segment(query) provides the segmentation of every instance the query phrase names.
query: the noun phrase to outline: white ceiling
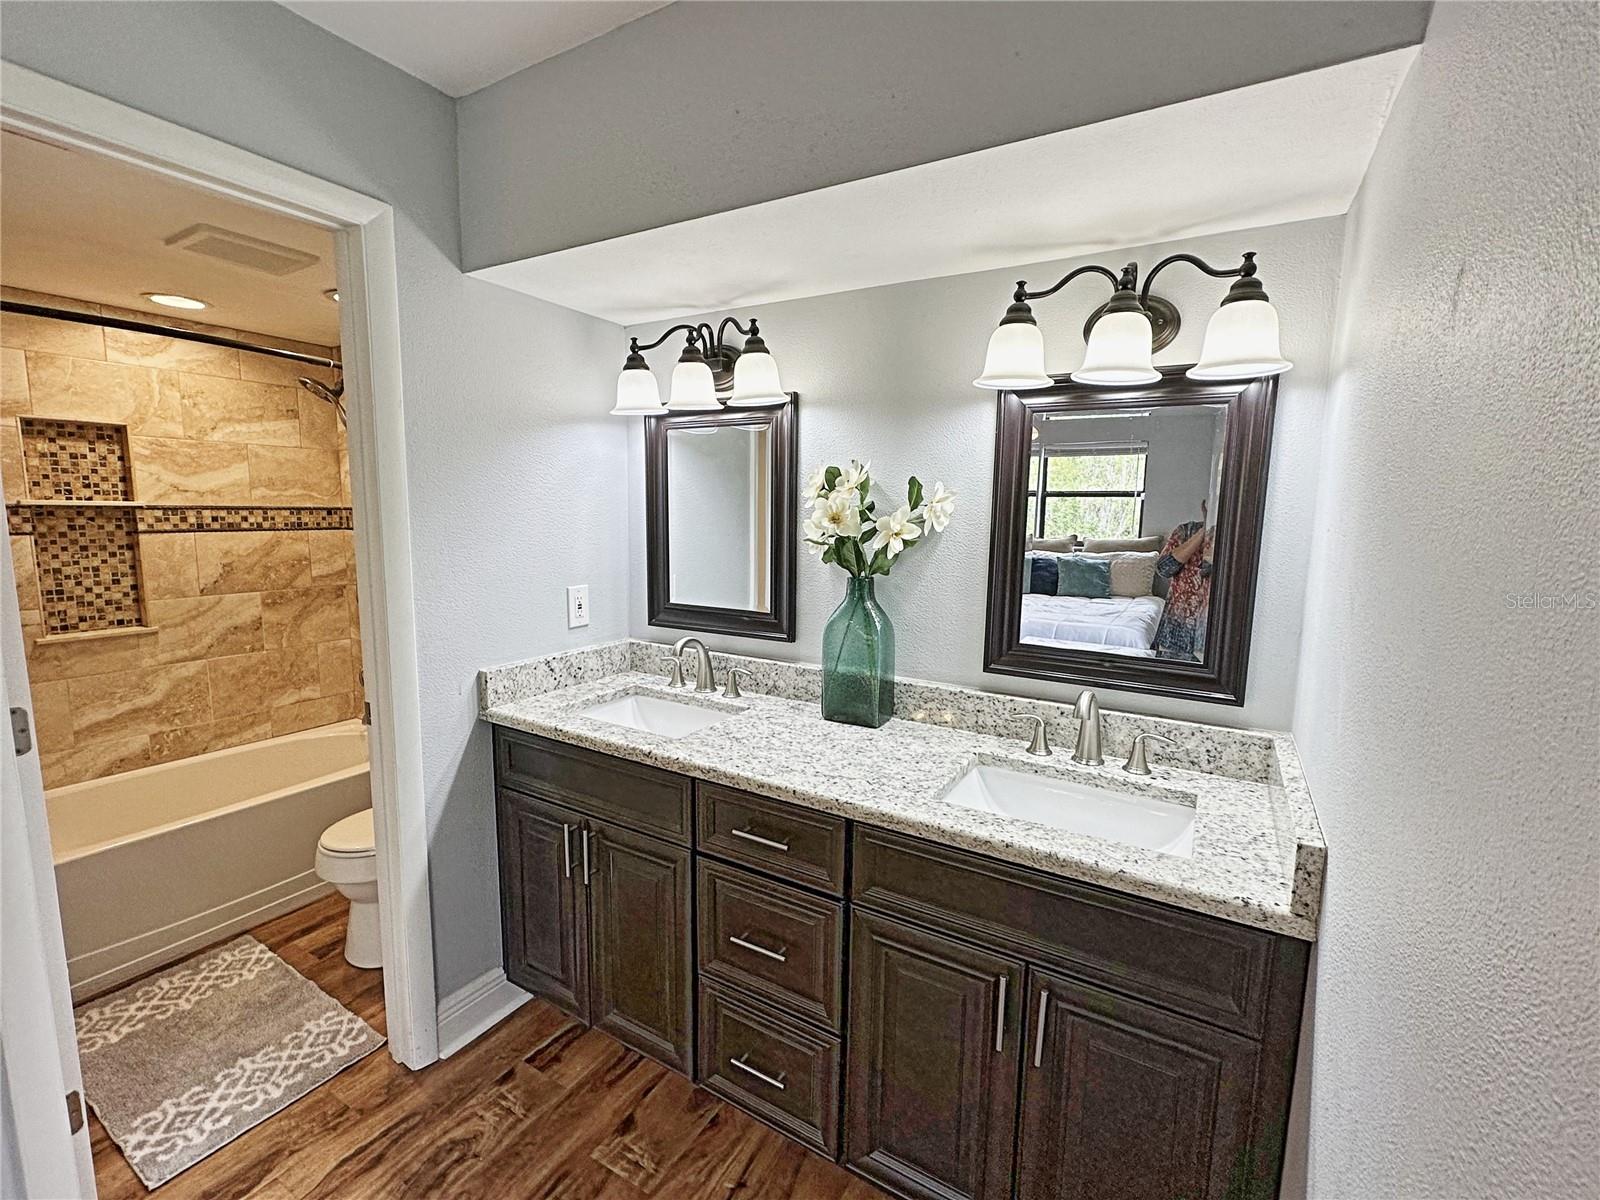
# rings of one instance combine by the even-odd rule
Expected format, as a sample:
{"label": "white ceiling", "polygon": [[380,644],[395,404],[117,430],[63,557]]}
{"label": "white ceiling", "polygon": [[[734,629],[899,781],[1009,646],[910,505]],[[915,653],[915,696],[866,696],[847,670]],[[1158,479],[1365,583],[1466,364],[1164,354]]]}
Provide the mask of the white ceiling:
{"label": "white ceiling", "polygon": [[279,0],[284,6],[324,29],[456,98],[470,94],[522,69],[576,47],[662,7],[670,0],[539,0],[530,3],[501,0]]}
{"label": "white ceiling", "polygon": [[[92,153],[61,147],[7,131],[0,139],[0,284],[236,329],[328,345],[340,343],[338,305],[323,294],[336,285],[333,238],[325,229],[185,185],[155,172]],[[317,262],[285,276],[274,276],[165,244],[165,239],[196,224],[212,225],[316,255]],[[182,294],[206,301],[210,307],[198,313],[153,305],[141,295],[149,291]]]}
{"label": "white ceiling", "polygon": [[625,325],[882,285],[1068,258],[1108,250],[1345,213],[1352,203],[1391,105],[1417,50],[1413,47],[924,165],[473,272],[474,276]]}

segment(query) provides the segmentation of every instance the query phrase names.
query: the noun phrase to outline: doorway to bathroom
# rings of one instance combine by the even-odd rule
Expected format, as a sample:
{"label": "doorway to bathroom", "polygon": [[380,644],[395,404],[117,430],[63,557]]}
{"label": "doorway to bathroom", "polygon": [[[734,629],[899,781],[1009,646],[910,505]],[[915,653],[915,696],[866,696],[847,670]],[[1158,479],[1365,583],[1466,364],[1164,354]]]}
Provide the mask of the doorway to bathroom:
{"label": "doorway to bathroom", "polygon": [[[77,1051],[99,1053],[93,1037],[74,1044],[59,959],[69,956],[72,999],[90,1001],[133,980],[162,980],[247,939],[282,960],[260,936],[299,946],[287,970],[298,979],[349,972],[317,993],[389,1030],[393,1058],[415,1068],[438,1056],[420,783],[391,214],[388,207],[5,64],[3,113],[5,254],[0,459],[9,535],[0,582],[8,591],[5,679],[9,705],[26,713],[18,741],[24,816],[47,835],[53,862],[34,872],[38,948],[53,996],[63,1090],[77,1095]],[[266,961],[247,947],[244,970],[205,971],[241,980]],[[350,1026],[346,1063],[374,1049]],[[71,1134],[80,1165],[87,1145],[77,1122]],[[67,956],[52,918],[57,890]]]}

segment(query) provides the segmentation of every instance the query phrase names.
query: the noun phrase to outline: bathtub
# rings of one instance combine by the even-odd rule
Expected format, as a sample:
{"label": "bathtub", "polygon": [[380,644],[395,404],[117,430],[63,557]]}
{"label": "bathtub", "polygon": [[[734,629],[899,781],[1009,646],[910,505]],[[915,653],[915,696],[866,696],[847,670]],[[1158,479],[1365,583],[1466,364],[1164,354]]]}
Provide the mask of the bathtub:
{"label": "bathtub", "polygon": [[371,805],[366,731],[356,720],[49,790],[46,802],[73,999],[82,1000],[308,902],[333,890],[316,877],[314,863],[317,840],[328,824]]}

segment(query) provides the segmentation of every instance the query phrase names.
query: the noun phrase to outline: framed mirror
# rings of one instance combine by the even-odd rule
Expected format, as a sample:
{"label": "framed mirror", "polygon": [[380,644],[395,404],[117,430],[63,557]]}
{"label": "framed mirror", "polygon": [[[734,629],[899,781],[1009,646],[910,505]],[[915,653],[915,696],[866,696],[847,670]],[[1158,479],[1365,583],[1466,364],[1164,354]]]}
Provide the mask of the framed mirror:
{"label": "framed mirror", "polygon": [[1277,379],[1219,383],[1188,380],[1183,367],[1167,367],[1156,383],[1112,390],[1063,381],[1039,390],[999,393],[984,669],[991,672],[1235,705],[1243,704]]}
{"label": "framed mirror", "polygon": [[646,509],[649,624],[673,628],[788,641],[795,639],[797,396],[792,393],[788,404],[769,408],[727,408],[710,412],[668,413],[646,419]]}

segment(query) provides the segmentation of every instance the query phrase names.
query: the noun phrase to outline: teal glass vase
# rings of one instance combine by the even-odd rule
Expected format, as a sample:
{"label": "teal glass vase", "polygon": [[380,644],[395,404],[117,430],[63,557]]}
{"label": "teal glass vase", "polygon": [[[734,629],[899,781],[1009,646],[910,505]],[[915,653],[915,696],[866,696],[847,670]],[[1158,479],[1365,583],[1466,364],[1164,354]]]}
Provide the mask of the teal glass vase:
{"label": "teal glass vase", "polygon": [[875,728],[882,726],[894,713],[895,646],[893,625],[875,598],[873,578],[849,576],[846,597],[830,617],[823,633],[822,688],[822,716],[828,720]]}

